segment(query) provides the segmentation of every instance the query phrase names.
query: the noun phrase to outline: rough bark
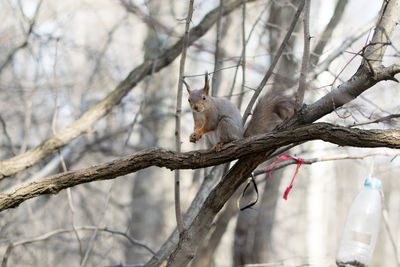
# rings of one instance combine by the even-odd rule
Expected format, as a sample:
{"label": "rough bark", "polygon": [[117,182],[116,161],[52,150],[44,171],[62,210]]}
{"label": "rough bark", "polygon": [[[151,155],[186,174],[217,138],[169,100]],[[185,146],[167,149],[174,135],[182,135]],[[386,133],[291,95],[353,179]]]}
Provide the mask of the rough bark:
{"label": "rough bark", "polygon": [[394,65],[387,67],[379,67],[375,68],[375,75],[373,75],[367,70],[368,66],[362,65],[358,71],[347,81],[335,88],[329,93],[314,103],[305,107],[302,111],[297,114],[297,118],[293,121],[304,123],[310,123],[330,113],[334,110],[353,100],[365,91],[380,81],[387,80],[394,80],[395,75],[400,72],[400,65]]}
{"label": "rough bark", "polygon": [[153,148],[144,150],[116,160],[88,168],[59,174],[30,183],[20,185],[14,190],[0,194],[0,211],[11,208],[16,207],[26,200],[45,194],[55,194],[64,189],[88,182],[111,179],[152,166],[165,167],[172,170],[201,168],[220,164],[242,158],[251,158],[255,154],[275,149],[288,144],[318,139],[343,146],[366,147],[379,147],[400,148],[400,130],[364,130],[353,128],[348,128],[325,123],[313,124],[238,140],[224,145],[218,153],[213,150],[200,150],[183,153],[175,152],[159,148]]}

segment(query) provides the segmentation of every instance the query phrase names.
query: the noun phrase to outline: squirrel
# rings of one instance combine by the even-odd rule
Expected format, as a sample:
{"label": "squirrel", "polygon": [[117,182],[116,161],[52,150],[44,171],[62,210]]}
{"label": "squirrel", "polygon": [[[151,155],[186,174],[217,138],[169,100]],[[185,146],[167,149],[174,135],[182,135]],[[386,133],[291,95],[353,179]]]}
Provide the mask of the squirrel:
{"label": "squirrel", "polygon": [[208,71],[205,74],[205,84],[202,89],[192,90],[183,78],[182,80],[189,94],[188,100],[192,111],[194,122],[194,131],[190,136],[189,141],[195,143],[201,139],[203,135],[207,135],[207,142],[209,147],[218,151],[223,144],[242,138],[264,133],[271,127],[271,120],[274,113],[280,117],[284,122],[294,115],[294,103],[288,97],[274,93],[268,93],[262,96],[257,103],[250,121],[245,128],[242,124],[242,117],[237,107],[232,102],[227,99],[209,96],[210,88],[208,78]]}

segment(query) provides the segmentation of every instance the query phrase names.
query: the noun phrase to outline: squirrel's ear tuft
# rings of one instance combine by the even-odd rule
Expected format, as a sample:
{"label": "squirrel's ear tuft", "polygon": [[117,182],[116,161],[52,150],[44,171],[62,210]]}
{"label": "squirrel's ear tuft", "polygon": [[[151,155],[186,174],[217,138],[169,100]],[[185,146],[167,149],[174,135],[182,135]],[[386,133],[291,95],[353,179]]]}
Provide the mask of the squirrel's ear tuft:
{"label": "squirrel's ear tuft", "polygon": [[185,86],[189,94],[191,94],[191,90],[192,91],[190,87],[186,82],[183,77],[181,80]]}
{"label": "squirrel's ear tuft", "polygon": [[205,84],[203,90],[204,94],[207,95],[209,94],[209,88],[210,90],[208,78],[208,73],[206,70],[205,77]]}

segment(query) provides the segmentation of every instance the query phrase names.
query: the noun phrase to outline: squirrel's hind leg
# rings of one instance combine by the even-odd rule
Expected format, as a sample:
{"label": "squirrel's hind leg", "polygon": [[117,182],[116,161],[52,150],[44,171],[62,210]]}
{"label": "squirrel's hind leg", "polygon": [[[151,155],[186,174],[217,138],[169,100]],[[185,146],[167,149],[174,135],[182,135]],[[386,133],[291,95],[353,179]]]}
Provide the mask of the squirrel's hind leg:
{"label": "squirrel's hind leg", "polygon": [[219,143],[215,144],[214,146],[212,146],[211,150],[215,150],[216,152],[220,151],[223,144],[224,143]]}
{"label": "squirrel's hind leg", "polygon": [[243,130],[240,123],[239,124],[232,121],[231,119],[227,118],[222,118],[219,122],[217,129],[217,135],[219,138],[218,143],[224,144],[229,142],[243,138]]}
{"label": "squirrel's hind leg", "polygon": [[228,118],[222,118],[219,122],[217,127],[215,131],[206,134],[207,146],[212,150],[220,151],[221,148],[223,144],[236,140],[243,138],[243,131],[241,127],[234,126],[234,125],[238,125],[238,123],[233,122]]}
{"label": "squirrel's hind leg", "polygon": [[206,134],[206,143],[207,147],[211,150],[214,150],[219,151],[223,143],[220,142],[220,140],[217,135],[216,132],[211,132]]}

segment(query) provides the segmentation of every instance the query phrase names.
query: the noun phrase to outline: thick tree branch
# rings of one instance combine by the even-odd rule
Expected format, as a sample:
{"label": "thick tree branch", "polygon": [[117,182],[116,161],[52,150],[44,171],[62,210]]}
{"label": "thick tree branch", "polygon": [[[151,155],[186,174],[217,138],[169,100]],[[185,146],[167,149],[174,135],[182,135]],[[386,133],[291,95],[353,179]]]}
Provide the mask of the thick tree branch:
{"label": "thick tree branch", "polygon": [[313,124],[243,139],[224,145],[218,153],[213,150],[203,150],[181,153],[158,148],[147,149],[119,159],[89,168],[59,174],[33,182],[21,185],[12,191],[0,194],[0,211],[15,207],[26,200],[45,194],[55,194],[64,189],[81,184],[95,181],[111,179],[152,166],[165,167],[172,170],[201,168],[220,164],[259,153],[275,149],[288,144],[318,139],[344,146],[367,147],[379,147],[400,148],[400,130],[365,130],[343,127],[325,123]]}
{"label": "thick tree branch", "polygon": [[[212,188],[220,178],[222,169],[215,165],[211,170],[205,178],[202,183],[187,211],[184,215],[183,218],[184,225],[185,227],[192,224],[194,218],[198,213],[203,204],[206,199]],[[172,252],[176,247],[179,240],[179,235],[177,230],[175,230],[164,243],[154,256],[146,263],[145,267],[152,267],[150,266],[158,267],[163,263],[165,259],[169,257]]]}
{"label": "thick tree branch", "polygon": [[[134,87],[147,76],[151,74],[153,67],[155,72],[159,71],[170,64],[182,51],[183,36],[176,44],[162,52],[158,58],[153,60],[147,60],[130,72],[128,76],[105,98],[85,113],[78,119],[68,126],[42,142],[40,145],[26,152],[15,157],[0,161],[0,179],[12,175],[37,163],[45,157],[68,143],[75,138],[85,133],[100,119],[109,113],[113,107],[119,103],[130,91]],[[191,45],[208,31],[218,19],[219,13],[219,6],[208,13],[197,26],[191,30],[188,45]],[[223,10],[223,15],[227,15],[242,4],[242,0],[232,0],[225,3]]]}
{"label": "thick tree branch", "polygon": [[400,72],[400,65],[395,64],[388,67],[380,67],[375,69],[375,78],[369,72],[365,71],[356,73],[352,78],[335,88],[329,93],[314,103],[307,106],[301,113],[297,114],[299,116],[298,120],[302,123],[310,123],[330,113],[334,110],[340,107],[358,97],[362,93],[380,81],[389,80],[396,80],[394,76]]}
{"label": "thick tree branch", "polygon": [[215,216],[222,208],[236,190],[249,176],[252,170],[256,168],[263,160],[273,152],[273,150],[266,151],[268,152],[255,154],[250,157],[240,159],[229,171],[215,187],[210,193],[193,222],[182,234],[174,252],[170,256],[167,266],[186,266],[195,255],[196,249],[207,234]]}
{"label": "thick tree branch", "polygon": [[387,0],[383,2],[379,19],[374,31],[374,34],[371,41],[369,46],[366,49],[364,55],[364,61],[361,67],[366,67],[368,62],[368,66],[373,68],[369,70],[373,73],[375,68],[378,68],[382,66],[382,60],[387,47],[389,43],[391,43],[390,37],[398,23],[399,19],[400,1],[398,0]]}

